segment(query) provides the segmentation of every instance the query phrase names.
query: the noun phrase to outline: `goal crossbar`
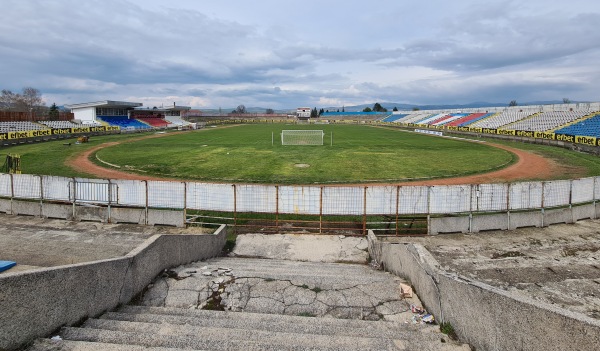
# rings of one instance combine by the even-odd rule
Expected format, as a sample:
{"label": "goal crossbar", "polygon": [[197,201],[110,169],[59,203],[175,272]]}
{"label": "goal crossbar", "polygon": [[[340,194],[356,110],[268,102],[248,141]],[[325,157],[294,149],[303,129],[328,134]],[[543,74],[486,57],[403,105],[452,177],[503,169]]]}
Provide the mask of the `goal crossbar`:
{"label": "goal crossbar", "polygon": [[323,130],[282,130],[281,135],[281,141],[282,145],[323,145],[323,140],[325,134]]}

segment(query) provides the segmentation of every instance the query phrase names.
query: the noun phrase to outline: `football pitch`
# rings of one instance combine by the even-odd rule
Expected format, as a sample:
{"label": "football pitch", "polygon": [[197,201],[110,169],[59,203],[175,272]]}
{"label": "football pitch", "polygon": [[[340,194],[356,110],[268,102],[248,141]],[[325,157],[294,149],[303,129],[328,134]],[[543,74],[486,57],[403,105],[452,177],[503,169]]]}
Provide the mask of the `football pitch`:
{"label": "football pitch", "polygon": [[[507,166],[514,161],[514,154],[480,143],[430,136],[390,129],[356,125],[296,125],[258,124],[206,129],[187,133],[175,133],[159,138],[150,138],[103,148],[96,153],[96,158],[130,172],[155,176],[191,180],[229,182],[269,183],[290,184],[386,182],[465,175],[486,172]],[[281,145],[281,130],[324,130],[324,145]]]}

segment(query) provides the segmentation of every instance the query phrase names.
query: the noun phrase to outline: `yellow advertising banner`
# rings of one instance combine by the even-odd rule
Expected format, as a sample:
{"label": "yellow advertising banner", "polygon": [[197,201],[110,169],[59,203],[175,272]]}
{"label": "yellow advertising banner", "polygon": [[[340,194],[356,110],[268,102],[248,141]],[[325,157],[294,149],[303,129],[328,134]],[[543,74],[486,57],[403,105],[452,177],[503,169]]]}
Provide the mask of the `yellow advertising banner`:
{"label": "yellow advertising banner", "polygon": [[71,133],[89,133],[90,131],[90,127],[79,127],[75,128],[71,128]]}
{"label": "yellow advertising banner", "polygon": [[19,139],[40,137],[56,135],[75,134],[95,132],[114,131],[119,131],[121,127],[115,126],[99,126],[95,127],[88,127],[66,128],[47,129],[39,130],[20,131],[0,133],[0,140],[6,140]]}
{"label": "yellow advertising banner", "polygon": [[534,138],[535,136],[535,132],[533,131],[529,131],[517,130],[515,135],[518,136],[523,137],[527,137]]}
{"label": "yellow advertising banner", "polygon": [[571,135],[563,134],[555,134],[555,140],[560,141],[566,142],[575,143],[575,136]]}
{"label": "yellow advertising banner", "polygon": [[516,135],[516,131],[514,130],[507,130],[497,129],[497,133],[495,134],[502,135],[514,136]]}
{"label": "yellow advertising banner", "polygon": [[597,146],[598,141],[596,137],[580,136],[576,136],[575,138],[575,142],[579,144],[582,144],[592,146]]}
{"label": "yellow advertising banner", "polygon": [[535,138],[541,139],[554,140],[556,139],[556,135],[554,133],[540,132],[535,132],[534,135]]}

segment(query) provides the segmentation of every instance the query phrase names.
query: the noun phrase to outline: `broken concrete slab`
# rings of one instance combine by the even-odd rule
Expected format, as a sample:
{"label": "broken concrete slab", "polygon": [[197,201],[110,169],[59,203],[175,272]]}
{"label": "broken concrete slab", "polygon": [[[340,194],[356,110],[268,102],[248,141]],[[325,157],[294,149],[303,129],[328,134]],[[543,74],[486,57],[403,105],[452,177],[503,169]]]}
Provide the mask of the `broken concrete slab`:
{"label": "broken concrete slab", "polygon": [[328,262],[332,263],[336,262],[351,263],[367,263],[368,259],[368,243],[365,237],[351,237],[343,236],[279,234],[275,235],[253,234],[246,234],[237,236],[236,245],[232,254],[234,256],[247,257],[255,257],[301,261],[318,262]]}

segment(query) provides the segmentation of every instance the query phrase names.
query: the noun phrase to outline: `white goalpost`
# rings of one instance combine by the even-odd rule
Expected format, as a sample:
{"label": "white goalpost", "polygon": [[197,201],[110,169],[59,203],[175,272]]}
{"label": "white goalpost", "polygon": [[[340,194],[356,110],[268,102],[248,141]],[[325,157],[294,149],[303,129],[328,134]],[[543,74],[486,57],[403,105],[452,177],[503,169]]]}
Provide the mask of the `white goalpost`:
{"label": "white goalpost", "polygon": [[281,135],[281,141],[282,145],[323,145],[324,137],[325,134],[323,130],[282,130]]}

